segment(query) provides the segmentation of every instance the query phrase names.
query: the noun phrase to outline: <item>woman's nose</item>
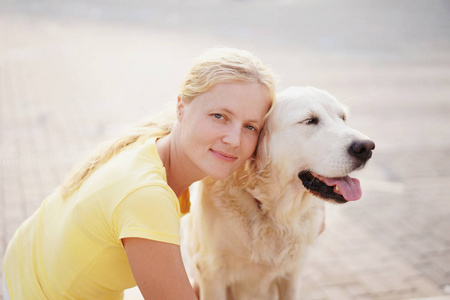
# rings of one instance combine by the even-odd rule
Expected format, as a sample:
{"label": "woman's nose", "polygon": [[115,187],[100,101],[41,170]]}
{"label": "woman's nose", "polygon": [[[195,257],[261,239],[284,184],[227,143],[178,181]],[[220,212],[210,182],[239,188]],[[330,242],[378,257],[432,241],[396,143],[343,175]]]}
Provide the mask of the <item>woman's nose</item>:
{"label": "woman's nose", "polygon": [[241,135],[241,130],[240,126],[234,126],[231,128],[225,133],[222,139],[222,140],[224,143],[229,145],[235,147],[240,145]]}

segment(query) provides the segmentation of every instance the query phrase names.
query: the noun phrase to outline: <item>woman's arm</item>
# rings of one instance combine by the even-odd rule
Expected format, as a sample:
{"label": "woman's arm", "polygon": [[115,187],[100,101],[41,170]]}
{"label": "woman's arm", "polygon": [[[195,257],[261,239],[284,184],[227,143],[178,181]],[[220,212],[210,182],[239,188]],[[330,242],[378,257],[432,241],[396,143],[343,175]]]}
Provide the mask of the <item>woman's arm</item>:
{"label": "woman's arm", "polygon": [[167,300],[180,299],[193,300],[197,298],[188,279],[181,256],[180,248],[178,245],[138,238],[124,238],[122,241],[125,248],[131,269],[137,284],[141,292],[145,299],[169,299]]}

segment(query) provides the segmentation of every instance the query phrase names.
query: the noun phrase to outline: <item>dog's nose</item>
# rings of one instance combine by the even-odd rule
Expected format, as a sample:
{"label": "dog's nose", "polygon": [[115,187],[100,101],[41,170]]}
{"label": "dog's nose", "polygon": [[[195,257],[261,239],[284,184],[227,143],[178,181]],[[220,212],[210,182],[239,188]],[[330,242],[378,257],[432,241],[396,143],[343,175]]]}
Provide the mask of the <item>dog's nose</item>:
{"label": "dog's nose", "polygon": [[348,153],[352,156],[356,158],[363,163],[370,159],[372,155],[372,150],[376,149],[375,148],[375,144],[373,141],[369,140],[359,140],[352,142],[352,143],[348,149]]}

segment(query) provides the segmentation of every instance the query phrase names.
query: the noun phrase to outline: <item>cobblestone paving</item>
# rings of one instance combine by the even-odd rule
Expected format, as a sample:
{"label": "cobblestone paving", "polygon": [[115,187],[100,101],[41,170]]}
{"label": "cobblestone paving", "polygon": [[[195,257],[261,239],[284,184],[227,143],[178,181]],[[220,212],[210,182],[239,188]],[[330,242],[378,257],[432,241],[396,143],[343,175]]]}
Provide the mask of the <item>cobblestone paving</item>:
{"label": "cobblestone paving", "polygon": [[166,1],[57,1],[6,1],[0,3],[0,258],[4,253],[7,243],[18,226],[61,181],[73,165],[103,141],[117,135],[128,127],[163,109],[174,106],[178,86],[192,59],[208,47],[222,45],[244,48],[256,53],[280,75],[279,90],[291,85],[311,85],[326,89],[348,104],[351,110],[350,124],[373,138],[378,146],[366,169],[357,173],[362,182],[364,194],[361,201],[343,206],[328,206],[327,228],[312,252],[304,274],[304,300],[374,299],[450,299],[450,198],[447,192],[450,182],[450,23],[450,5],[445,1],[277,1]]}

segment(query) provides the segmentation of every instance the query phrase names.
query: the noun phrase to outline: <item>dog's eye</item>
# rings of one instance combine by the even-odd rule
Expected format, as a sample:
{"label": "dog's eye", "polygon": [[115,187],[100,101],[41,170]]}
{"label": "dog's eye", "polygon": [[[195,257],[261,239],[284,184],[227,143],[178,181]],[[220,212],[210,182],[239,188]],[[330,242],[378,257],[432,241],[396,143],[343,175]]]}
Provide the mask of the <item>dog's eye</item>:
{"label": "dog's eye", "polygon": [[307,125],[317,125],[319,122],[319,118],[315,117],[310,117],[312,118],[309,118],[303,121],[302,123],[306,124]]}

